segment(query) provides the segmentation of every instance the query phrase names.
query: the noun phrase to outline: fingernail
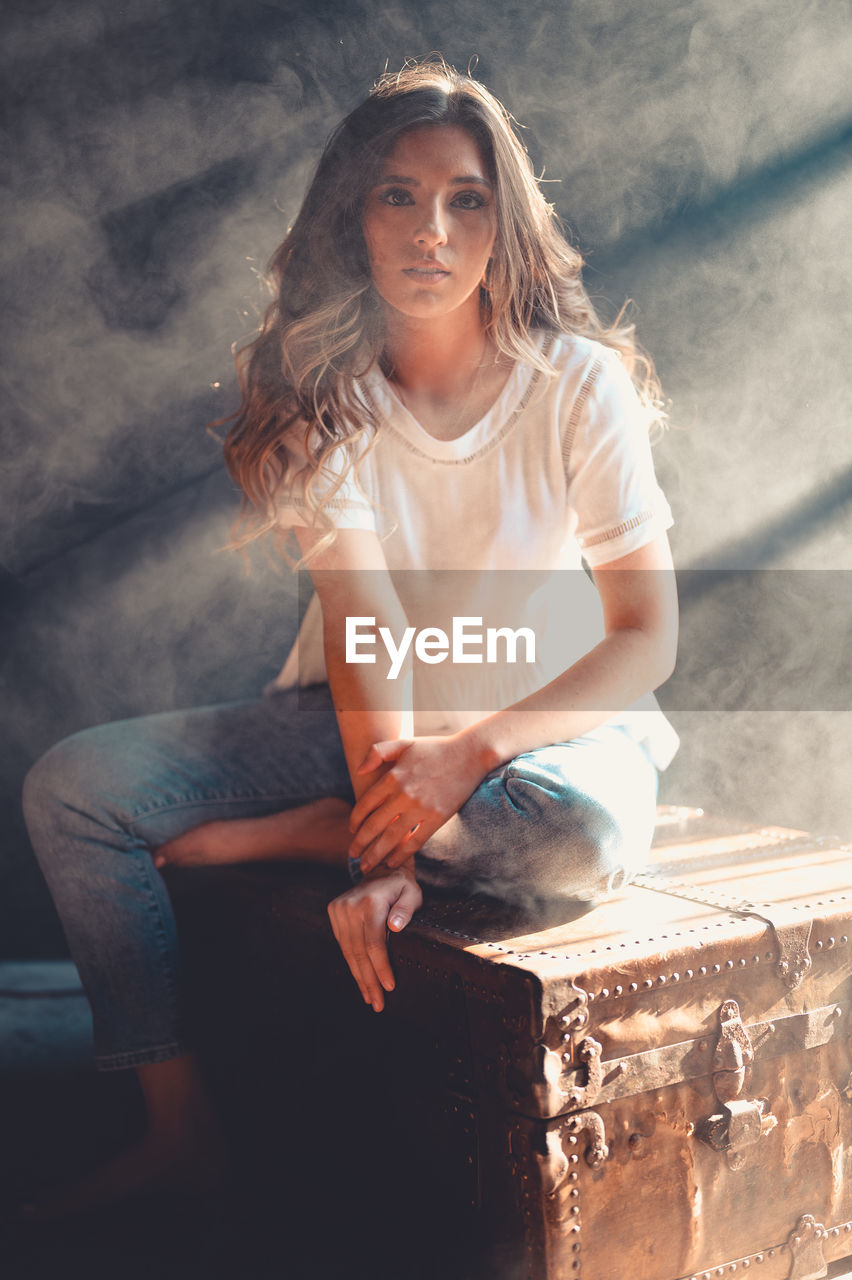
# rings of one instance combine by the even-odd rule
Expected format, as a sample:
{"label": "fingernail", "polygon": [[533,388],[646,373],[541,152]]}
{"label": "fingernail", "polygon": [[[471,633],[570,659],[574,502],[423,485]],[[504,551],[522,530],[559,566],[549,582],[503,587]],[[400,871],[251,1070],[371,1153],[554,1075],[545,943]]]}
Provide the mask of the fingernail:
{"label": "fingernail", "polygon": [[405,921],[403,916],[396,915],[390,919],[389,923],[391,927],[397,930],[403,928]]}
{"label": "fingernail", "polygon": [[382,984],[385,990],[389,992],[394,990],[395,986],[395,983],[393,979],[388,979],[386,980],[382,980]]}

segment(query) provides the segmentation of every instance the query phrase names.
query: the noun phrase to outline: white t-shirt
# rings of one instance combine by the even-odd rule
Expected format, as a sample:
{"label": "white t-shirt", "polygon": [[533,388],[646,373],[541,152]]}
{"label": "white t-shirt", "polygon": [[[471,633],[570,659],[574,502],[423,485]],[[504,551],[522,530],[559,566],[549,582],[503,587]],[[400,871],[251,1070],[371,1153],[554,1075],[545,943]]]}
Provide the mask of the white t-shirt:
{"label": "white t-shirt", "polygon": [[[329,510],[338,528],[374,529],[381,539],[389,570],[466,570],[457,577],[461,613],[488,616],[487,599],[508,591],[514,627],[529,626],[536,635],[536,661],[476,667],[442,664],[440,709],[426,692],[414,717],[415,733],[450,732],[541,687],[591,648],[604,634],[599,596],[581,565],[597,567],[639,548],[672,524],[671,511],[654,475],[646,413],[618,354],[592,339],[539,332],[536,340],[555,370],[553,377],[518,361],[498,398],[482,419],[457,439],[442,442],[429,435],[404,407],[376,365],[358,382],[358,392],[380,422],[377,444],[362,460],[356,484],[347,478]],[[315,596],[302,623],[297,641],[273,688],[325,680],[321,613]],[[608,721],[626,725],[647,747],[657,766],[664,769],[677,749],[677,736],[650,695],[626,710],[609,709]],[[422,615],[422,575],[395,575],[397,591],[411,622],[430,623]],[[284,526],[310,523],[296,503],[280,512]],[[442,600],[442,614],[451,612],[450,603]],[[454,575],[442,574],[441,584],[450,583]]]}

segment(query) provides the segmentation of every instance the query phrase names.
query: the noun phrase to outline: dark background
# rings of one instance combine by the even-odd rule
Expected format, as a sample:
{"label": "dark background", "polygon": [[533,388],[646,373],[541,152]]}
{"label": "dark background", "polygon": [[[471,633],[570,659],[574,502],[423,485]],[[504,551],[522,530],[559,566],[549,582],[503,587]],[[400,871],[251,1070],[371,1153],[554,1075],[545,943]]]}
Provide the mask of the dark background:
{"label": "dark background", "polygon": [[[692,670],[711,669],[718,700],[696,709],[680,686],[661,693],[684,744],[664,783],[663,799],[852,836],[847,766],[852,730],[844,672],[852,455],[848,350],[852,125],[849,113],[850,4],[795,0],[565,0],[523,4],[500,0],[301,1],[110,0],[6,0],[2,49],[3,377],[0,386],[0,573],[3,587],[2,734],[0,741],[0,957],[61,956],[63,939],[22,829],[18,793],[29,763],[63,735],[94,722],[256,692],[278,668],[296,628],[295,580],[257,555],[250,578],[235,555],[221,551],[237,501],[205,423],[235,408],[230,346],[251,334],[262,298],[257,277],[294,214],[324,137],[384,69],[437,48],[460,67],[478,56],[478,73],[518,117],[548,194],[588,258],[587,283],[608,312],[632,296],[642,342],[657,357],[674,427],[657,447],[657,468],[675,510],[674,551],[682,567],[832,570],[834,612],[826,629],[818,606],[802,613],[781,651],[736,622],[713,574],[691,576],[684,604],[684,652]],[[739,696],[757,682],[785,690],[815,667],[824,672],[818,704]],[[785,615],[784,591],[770,592],[772,607]]]}

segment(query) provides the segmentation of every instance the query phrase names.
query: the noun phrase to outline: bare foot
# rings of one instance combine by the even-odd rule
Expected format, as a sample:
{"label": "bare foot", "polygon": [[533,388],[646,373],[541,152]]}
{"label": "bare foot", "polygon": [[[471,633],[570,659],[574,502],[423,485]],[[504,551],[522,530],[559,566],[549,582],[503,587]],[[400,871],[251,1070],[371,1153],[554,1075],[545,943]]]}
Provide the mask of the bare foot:
{"label": "bare foot", "polygon": [[20,1222],[35,1224],[60,1220],[108,1208],[139,1194],[154,1191],[189,1197],[212,1193],[224,1185],[227,1177],[228,1163],[225,1142],[213,1118],[196,1116],[167,1128],[152,1129],[140,1141],[74,1182],[46,1191],[30,1202],[19,1206]]}
{"label": "bare foot", "polygon": [[263,860],[308,860],[342,864],[351,836],[348,826],[351,805],[337,797],[327,797],[291,809],[257,818],[245,818],[208,822],[192,829],[161,846],[154,853],[154,866],[211,866]]}

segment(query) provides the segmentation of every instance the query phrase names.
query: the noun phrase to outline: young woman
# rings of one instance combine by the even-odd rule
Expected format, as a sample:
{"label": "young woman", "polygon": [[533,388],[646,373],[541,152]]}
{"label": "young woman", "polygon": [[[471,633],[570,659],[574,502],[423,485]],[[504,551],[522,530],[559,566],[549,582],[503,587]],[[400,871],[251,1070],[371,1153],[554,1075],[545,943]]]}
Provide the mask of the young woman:
{"label": "young woman", "polygon": [[[506,112],[482,85],[435,61],[384,78],[329,141],[296,221],[270,263],[275,295],[258,336],[239,358],[244,401],[226,443],[226,459],[255,517],[245,536],[292,533],[317,593],[282,676],[261,700],[117,722],[76,735],[51,750],[27,779],[25,802],[29,829],[93,1009],[98,1067],[136,1069],[148,1107],[148,1131],[140,1145],[41,1207],[47,1214],[99,1203],[163,1177],[202,1178],[219,1146],[215,1126],[182,1024],[175,927],[161,867],[270,858],[348,862],[354,884],[329,905],[332,928],[365,1001],[379,1012],[394,984],[385,931],[403,929],[422,901],[421,883],[505,897],[595,903],[620,886],[643,864],[651,838],[658,775],[677,743],[649,693],[672,672],[676,642],[676,599],[666,534],[671,515],[654,477],[648,440],[655,384],[626,327],[601,324],[580,282],[581,259],[560,233]],[[347,619],[362,620],[368,638],[403,635],[413,619],[499,613],[512,578],[511,628],[528,627],[540,643],[535,661],[477,666],[451,661],[440,694],[429,692],[435,650],[424,643],[403,665],[415,702],[389,701],[384,667],[347,658]]]}

